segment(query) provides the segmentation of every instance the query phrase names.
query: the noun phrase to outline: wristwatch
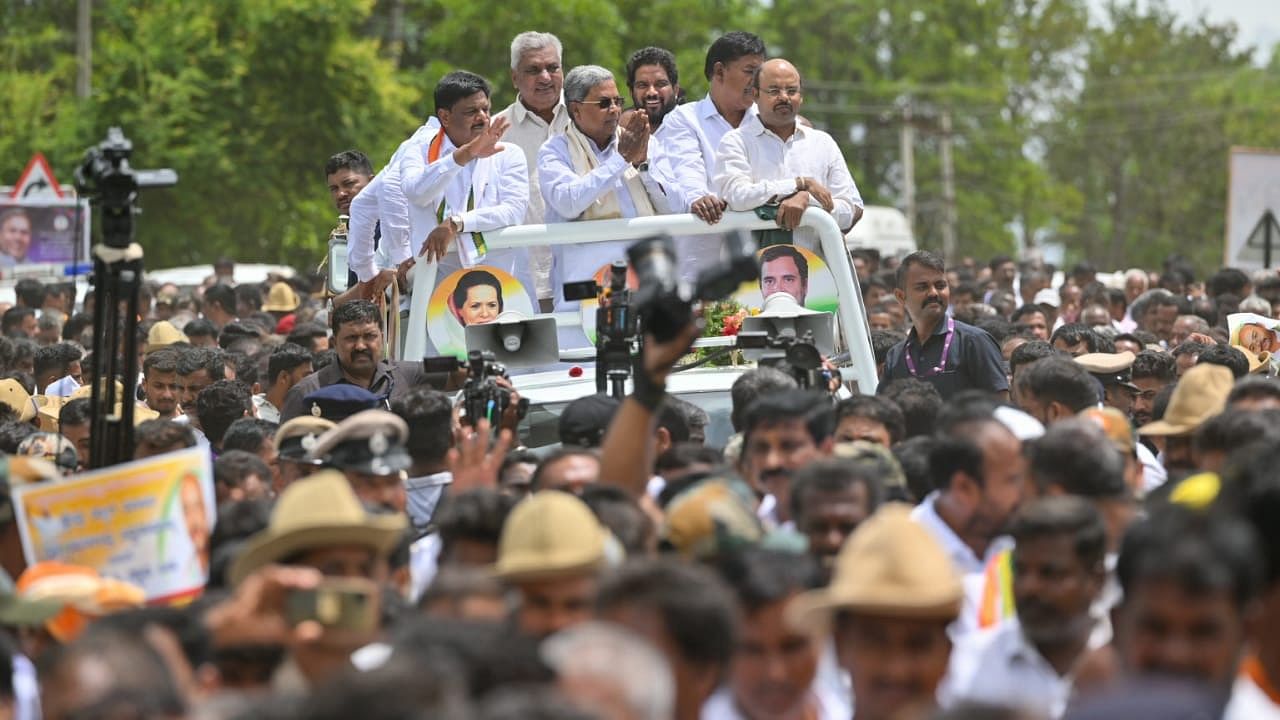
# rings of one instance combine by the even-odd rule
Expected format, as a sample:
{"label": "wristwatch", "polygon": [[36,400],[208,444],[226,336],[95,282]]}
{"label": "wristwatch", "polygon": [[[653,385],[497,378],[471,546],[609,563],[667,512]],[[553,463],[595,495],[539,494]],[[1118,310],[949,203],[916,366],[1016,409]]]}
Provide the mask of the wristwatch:
{"label": "wristwatch", "polygon": [[649,169],[649,164],[647,161],[643,161],[638,164],[633,164],[633,167],[640,172],[647,172]]}
{"label": "wristwatch", "polygon": [[460,234],[463,230],[464,225],[462,216],[459,214],[453,214],[447,218],[447,220],[453,228],[454,232]]}

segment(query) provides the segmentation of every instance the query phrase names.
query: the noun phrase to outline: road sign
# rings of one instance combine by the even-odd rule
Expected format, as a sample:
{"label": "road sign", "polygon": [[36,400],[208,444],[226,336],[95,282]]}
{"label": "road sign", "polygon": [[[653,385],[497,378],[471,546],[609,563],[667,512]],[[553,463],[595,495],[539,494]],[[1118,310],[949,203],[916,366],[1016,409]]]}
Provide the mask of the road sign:
{"label": "road sign", "polygon": [[[1276,251],[1280,249],[1280,235],[1276,234],[1274,217],[1280,214],[1280,150],[1241,148],[1231,148],[1229,164],[1229,191],[1224,244],[1224,264],[1247,271],[1270,267],[1271,262],[1277,259]],[[1268,228],[1271,232],[1272,252],[1268,254],[1266,241]],[[1269,224],[1267,219],[1268,212],[1272,217]]]}
{"label": "road sign", "polygon": [[54,200],[61,199],[63,195],[51,168],[42,153],[37,152],[32,157],[14,188],[11,194],[12,198],[20,200],[38,200],[43,199]]}

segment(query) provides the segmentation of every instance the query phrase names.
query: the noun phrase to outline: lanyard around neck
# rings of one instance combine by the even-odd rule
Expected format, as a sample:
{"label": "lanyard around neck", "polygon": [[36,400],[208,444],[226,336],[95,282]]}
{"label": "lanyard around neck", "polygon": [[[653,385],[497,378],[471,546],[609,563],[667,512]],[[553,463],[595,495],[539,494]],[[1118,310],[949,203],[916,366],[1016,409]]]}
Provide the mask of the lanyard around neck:
{"label": "lanyard around neck", "polygon": [[[944,343],[938,364],[922,374],[918,371],[916,361],[912,356],[912,352],[909,341],[904,348],[904,356],[909,373],[914,377],[930,377],[943,372],[945,368],[955,333],[955,322],[953,318],[949,318],[947,322],[947,328],[944,338]],[[924,343],[917,337],[917,341],[920,348],[920,362],[923,363]]]}

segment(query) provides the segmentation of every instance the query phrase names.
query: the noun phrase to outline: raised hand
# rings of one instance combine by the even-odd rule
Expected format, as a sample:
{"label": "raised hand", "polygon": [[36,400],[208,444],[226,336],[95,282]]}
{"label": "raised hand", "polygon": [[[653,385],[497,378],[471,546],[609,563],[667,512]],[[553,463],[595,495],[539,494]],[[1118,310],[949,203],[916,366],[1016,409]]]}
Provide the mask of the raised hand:
{"label": "raised hand", "polygon": [[499,117],[493,119],[487,128],[455,152],[455,160],[462,166],[474,159],[489,157],[503,150],[503,146],[499,142],[511,124],[507,119]]}
{"label": "raised hand", "polygon": [[629,162],[634,165],[645,162],[647,158],[648,142],[650,131],[647,114],[641,112],[636,112],[627,117],[618,141],[618,152]]}

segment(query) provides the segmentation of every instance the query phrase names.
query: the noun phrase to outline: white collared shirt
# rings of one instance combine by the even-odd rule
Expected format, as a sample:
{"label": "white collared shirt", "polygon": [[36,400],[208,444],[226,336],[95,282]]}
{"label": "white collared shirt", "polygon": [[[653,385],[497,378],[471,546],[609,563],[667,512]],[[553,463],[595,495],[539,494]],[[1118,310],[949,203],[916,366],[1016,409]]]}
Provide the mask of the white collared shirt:
{"label": "white collared shirt", "polygon": [[[502,138],[502,142],[514,144],[523,152],[528,169],[536,167],[539,152],[543,144],[553,136],[563,134],[570,122],[569,114],[563,100],[556,107],[550,124],[537,114],[531,111],[518,99],[495,117],[508,120],[511,124]],[[528,172],[529,201],[524,224],[538,224],[544,222],[545,205],[540,192],[538,172]]]}
{"label": "white collared shirt", "polygon": [[[730,210],[745,211],[779,200],[796,192],[796,177],[812,177],[828,189],[833,199],[832,215],[842,230],[847,232],[853,225],[857,210],[863,203],[838,146],[830,134],[798,124],[786,141],[764,126],[757,114],[745,118],[740,127],[725,134],[717,151],[712,187],[715,193],[727,202]],[[807,231],[797,231],[797,241],[816,248],[817,237],[807,230],[808,239],[800,236]],[[811,205],[820,206],[816,198],[810,198]]]}
{"label": "white collared shirt", "polygon": [[[623,176],[630,165],[618,152],[616,137],[603,150],[590,143],[599,165],[589,173],[580,176],[573,165],[567,137],[562,134],[551,138],[543,146],[538,157],[538,172],[541,191],[546,205],[546,220],[547,224],[577,220],[603,193],[612,191],[617,199],[622,219],[635,217],[637,213]],[[563,300],[563,283],[590,279],[601,266],[625,258],[625,250],[631,241],[613,241],[574,246],[558,245],[553,247],[554,269],[551,277],[558,311],[576,308],[577,302],[569,303]],[[666,195],[657,180],[648,172],[642,172],[640,178],[657,213],[667,213]]]}
{"label": "white collared shirt", "polygon": [[1015,618],[989,629],[970,633],[957,641],[951,655],[948,673],[939,690],[939,702],[944,708],[965,702],[984,703],[1026,710],[1039,717],[1058,718],[1064,714],[1071,696],[1074,679],[1072,675],[1061,676],[1025,637]]}
{"label": "white collared shirt", "polygon": [[1223,720],[1280,720],[1280,706],[1269,697],[1265,691],[1256,684],[1248,674],[1242,672],[1236,678],[1230,699],[1224,711]]}
{"label": "white collared shirt", "polygon": [[408,201],[401,187],[400,160],[410,149],[427,144],[439,129],[439,120],[433,116],[400,145],[387,163],[352,201],[349,209],[348,246],[347,264],[361,282],[366,282],[378,273],[379,263],[375,256],[374,241],[375,227],[380,227],[381,237],[376,255],[380,255],[387,266],[394,267],[410,257],[411,236],[412,232]]}
{"label": "white collared shirt", "polygon": [[[528,170],[523,154],[516,145],[505,145],[502,150],[486,158],[477,158],[464,165],[459,165],[454,158],[456,148],[446,134],[442,140],[438,159],[429,163],[427,157],[430,140],[420,145],[412,152],[406,152],[400,162],[401,185],[409,204],[412,232],[410,249],[414,256],[418,254],[427,236],[439,223],[438,212],[442,198],[445,204],[445,217],[455,214],[461,215],[464,233],[489,231],[522,223],[528,208]],[[467,210],[468,197],[474,192],[473,209]]]}
{"label": "white collared shirt", "polygon": [[[709,95],[694,103],[678,106],[666,116],[656,136],[663,145],[664,154],[679,160],[671,163],[676,177],[677,189],[671,196],[681,204],[675,206],[685,212],[693,202],[713,192],[713,177],[718,149],[724,136],[735,128],[722,116]],[[753,104],[746,112],[744,121],[758,113]]]}
{"label": "white collared shirt", "polygon": [[988,546],[985,557],[979,558],[976,554],[937,513],[936,504],[941,492],[935,490],[911,511],[911,518],[920,524],[934,536],[959,574],[963,576],[983,572],[988,562],[1001,552],[1013,546],[1013,540],[1006,536],[996,537]]}

